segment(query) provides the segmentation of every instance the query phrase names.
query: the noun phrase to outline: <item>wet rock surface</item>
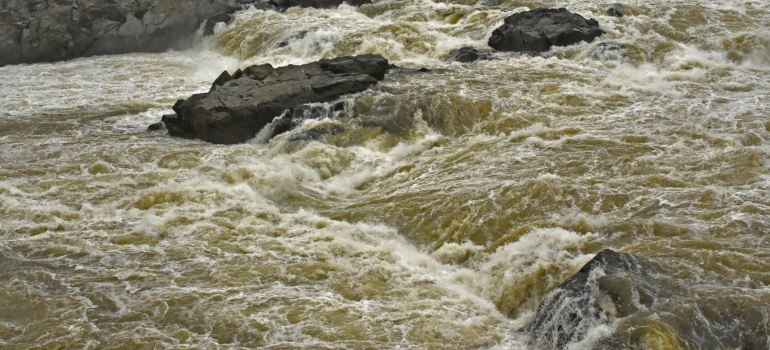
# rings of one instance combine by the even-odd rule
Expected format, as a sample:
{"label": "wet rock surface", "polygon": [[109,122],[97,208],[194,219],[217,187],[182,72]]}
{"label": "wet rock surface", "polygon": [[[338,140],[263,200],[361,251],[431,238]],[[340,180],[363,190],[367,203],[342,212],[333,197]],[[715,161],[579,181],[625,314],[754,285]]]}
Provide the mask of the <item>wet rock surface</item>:
{"label": "wet rock surface", "polygon": [[544,8],[539,8],[534,10],[517,13],[506,18],[503,25],[497,28],[492,34],[487,44],[496,50],[535,53],[548,51],[552,46],[566,46],[578,43],[582,41],[590,42],[595,38],[605,33],[599,27],[599,23],[594,19],[586,19],[578,14],[574,14],[563,8],[556,9]]}
{"label": "wet rock surface", "polygon": [[[636,256],[625,253],[620,253],[607,249],[598,254],[578,271],[545,297],[539,306],[532,322],[527,328],[539,346],[546,348],[564,348],[567,344],[582,339],[590,329],[606,321],[608,317],[605,308],[625,314],[638,308],[633,303],[649,302],[648,297],[651,293],[644,288],[639,288],[639,298],[635,300],[629,298],[630,288],[634,288],[633,284],[619,285],[620,289],[612,290],[613,278],[620,276],[626,277],[630,274],[640,274],[645,272]],[[599,285],[610,287],[607,294],[615,297],[609,300],[598,295]],[[614,304],[617,299],[618,305]]]}
{"label": "wet rock surface", "polygon": [[607,9],[606,14],[609,16],[620,18],[624,17],[624,15],[625,15],[621,4],[613,4],[612,6]]}
{"label": "wet rock surface", "polygon": [[23,63],[48,62],[86,56],[135,52],[160,52],[170,49],[183,49],[192,46],[196,32],[205,23],[210,31],[215,23],[229,21],[231,14],[242,7],[228,0],[212,0],[204,2],[161,0],[149,1],[63,0],[58,1],[22,0],[9,0],[0,7],[0,40],[0,65]]}
{"label": "wet rock surface", "polygon": [[339,103],[329,107],[319,107],[312,104],[331,102],[344,95],[364,91],[382,79],[390,68],[387,60],[379,55],[362,55],[323,60],[298,66],[293,65],[275,68],[268,64],[250,66],[231,75],[225,72],[217,78],[208,93],[196,94],[185,100],[179,100],[173,107],[176,114],[163,116],[162,120],[172,136],[201,140],[222,144],[242,143],[254,137],[259,131],[268,126],[269,138],[291,129],[304,119],[325,116],[340,110]]}
{"label": "wet rock surface", "polygon": [[457,49],[453,52],[447,57],[446,62],[452,62],[471,63],[480,60],[484,60],[488,59],[488,55],[481,52],[473,47],[468,46]]}
{"label": "wet rock surface", "polygon": [[[577,272],[548,294],[540,304],[531,322],[524,330],[529,333],[535,346],[540,349],[564,349],[579,342],[585,342],[589,333],[603,327],[608,327],[604,334],[587,346],[596,349],[621,349],[638,348],[652,340],[660,346],[675,348],[712,349],[715,343],[728,348],[759,349],[768,347],[767,339],[753,335],[767,332],[768,316],[760,313],[748,302],[751,298],[722,299],[720,295],[694,294],[691,283],[675,277],[676,272],[658,262],[632,254],[605,249],[596,255]],[[710,315],[711,322],[706,322],[703,315]],[[696,301],[686,303],[681,300]]]}

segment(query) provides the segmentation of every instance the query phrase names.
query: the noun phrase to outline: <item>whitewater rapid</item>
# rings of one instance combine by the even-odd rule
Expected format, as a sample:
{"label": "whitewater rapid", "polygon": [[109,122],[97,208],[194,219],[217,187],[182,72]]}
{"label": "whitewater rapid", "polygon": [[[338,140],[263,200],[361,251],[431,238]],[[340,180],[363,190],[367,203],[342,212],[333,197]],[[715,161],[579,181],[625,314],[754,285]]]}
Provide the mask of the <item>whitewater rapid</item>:
{"label": "whitewater rapid", "polygon": [[[191,51],[94,57],[64,62],[0,67],[0,322],[0,348],[320,348],[528,349],[533,345],[523,330],[543,297],[605,247],[651,258],[668,272],[662,279],[678,292],[637,318],[608,320],[571,349],[598,347],[605,336],[618,331],[640,348],[730,348],[742,345],[698,341],[697,334],[749,334],[741,329],[759,324],[742,347],[768,345],[770,189],[768,158],[770,134],[770,10],[760,1],[633,1],[624,3],[625,18],[607,17],[608,2],[501,1],[497,7],[471,1],[447,2],[412,0],[324,10],[292,8],[283,13],[246,9]],[[266,62],[279,66],[338,56],[379,53],[401,68],[369,91],[342,98],[350,110],[374,118],[399,113],[415,121],[407,130],[388,131],[364,126],[355,118],[309,120],[290,134],[227,147],[145,131],[178,100],[207,90],[219,73]],[[444,62],[449,52],[467,44],[490,52],[485,40],[508,14],[540,6],[561,7],[597,19],[608,33],[596,41],[624,44],[625,54],[597,51],[596,43],[557,48],[541,56],[494,52],[490,60],[466,64]],[[312,141],[292,141],[292,134],[327,128],[340,131]],[[725,309],[708,309],[709,304],[727,305]]]}

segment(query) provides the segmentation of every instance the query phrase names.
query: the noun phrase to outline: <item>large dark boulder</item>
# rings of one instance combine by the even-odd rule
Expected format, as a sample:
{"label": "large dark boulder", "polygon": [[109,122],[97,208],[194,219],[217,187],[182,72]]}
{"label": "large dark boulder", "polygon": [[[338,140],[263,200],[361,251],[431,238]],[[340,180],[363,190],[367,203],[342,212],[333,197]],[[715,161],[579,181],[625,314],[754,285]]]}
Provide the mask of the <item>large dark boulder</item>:
{"label": "large dark boulder", "polygon": [[594,19],[588,20],[563,8],[556,9],[542,8],[514,14],[506,18],[503,25],[497,28],[492,34],[488,42],[489,47],[502,51],[510,51],[534,53],[547,51],[553,46],[566,46],[578,43],[582,41],[590,42],[595,38],[605,33],[599,27],[599,23]]}
{"label": "large dark boulder", "polygon": [[378,55],[362,55],[322,60],[298,66],[293,65],[275,68],[268,64],[250,66],[231,75],[225,72],[216,79],[209,92],[193,95],[185,100],[180,100],[172,107],[176,114],[164,116],[162,120],[172,136],[201,140],[222,144],[242,143],[252,138],[263,128],[276,120],[271,126],[269,137],[288,130],[297,124],[296,119],[326,115],[324,109],[331,113],[340,109],[339,105],[320,109],[307,104],[332,102],[343,95],[363,91],[383,79],[390,66],[385,58]]}
{"label": "large dark boulder", "polygon": [[564,349],[586,339],[591,330],[607,327],[612,330],[589,346],[594,349],[623,349],[644,348],[651,338],[660,343],[656,347],[699,349],[723,348],[728,349],[768,349],[770,334],[766,305],[755,304],[754,296],[735,292],[731,283],[723,289],[713,282],[682,279],[678,271],[647,258],[605,249],[599,253],[579,270],[546,296],[539,306],[531,322],[524,330],[530,335],[535,347],[539,349]]}
{"label": "large dark boulder", "polygon": [[542,348],[564,348],[566,344],[580,340],[585,336],[589,329],[606,322],[609,313],[615,316],[626,316],[638,309],[637,305],[650,304],[655,293],[647,283],[637,283],[639,276],[646,276],[646,269],[642,266],[649,266],[647,262],[631,254],[606,249],[598,254],[578,271],[546,296],[539,306],[531,323],[527,328],[538,346]]}

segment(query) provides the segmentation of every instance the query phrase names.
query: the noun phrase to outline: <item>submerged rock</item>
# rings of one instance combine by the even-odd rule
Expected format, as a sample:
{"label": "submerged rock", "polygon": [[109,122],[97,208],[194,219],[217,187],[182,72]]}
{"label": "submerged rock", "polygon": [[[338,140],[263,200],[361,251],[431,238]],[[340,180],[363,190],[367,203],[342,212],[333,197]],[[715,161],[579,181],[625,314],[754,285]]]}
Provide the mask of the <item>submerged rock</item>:
{"label": "submerged rock", "polygon": [[[269,138],[289,130],[298,124],[298,120],[320,114],[318,107],[308,104],[330,102],[344,95],[363,91],[383,79],[390,66],[385,58],[378,55],[361,55],[322,60],[298,66],[293,65],[275,68],[268,64],[252,66],[236,72],[231,76],[225,73],[219,76],[208,93],[196,94],[185,100],[179,100],[174,106],[175,115],[164,116],[162,120],[172,136],[201,140],[222,144],[231,144],[244,142],[252,138],[263,128],[272,122]],[[332,106],[331,111],[340,109]]]}
{"label": "submerged rock", "polygon": [[363,127],[374,128],[380,128],[384,131],[393,134],[399,134],[411,128],[415,124],[414,116],[415,112],[422,107],[420,99],[413,99],[387,94],[382,94],[371,99],[357,100],[353,108],[357,119],[358,119]]}
{"label": "submerged rock", "polygon": [[590,42],[595,38],[605,33],[599,27],[599,23],[594,19],[588,20],[563,8],[555,9],[539,8],[534,10],[517,13],[506,18],[504,24],[496,29],[492,34],[488,42],[489,47],[503,51],[527,52],[534,53],[547,51],[553,46],[566,46],[578,43],[582,41]]}
{"label": "submerged rock", "polygon": [[624,14],[622,7],[620,4],[613,4],[606,12],[608,16],[617,17],[617,18],[621,18],[625,15]]}
{"label": "submerged rock", "polygon": [[467,46],[454,51],[447,57],[446,62],[455,62],[469,63],[474,62],[478,60],[484,60],[488,58],[487,54],[482,53],[473,47]]}
{"label": "submerged rock", "polygon": [[154,123],[148,126],[147,130],[150,131],[154,131],[163,130],[165,129],[165,125],[162,121],[160,122]]}
{"label": "submerged rock", "polygon": [[372,0],[270,0],[268,2],[280,10],[284,10],[293,7],[301,7],[324,8],[334,8],[339,6],[344,3],[353,6],[359,6],[372,3]]}
{"label": "submerged rock", "polygon": [[590,57],[596,60],[617,60],[621,59],[627,55],[628,51],[628,46],[622,43],[611,41],[606,41],[595,44],[591,52]]}
{"label": "submerged rock", "polygon": [[[267,127],[269,128],[265,134],[265,138],[268,140],[279,134],[292,130],[301,124],[304,120],[311,119],[321,119],[325,118],[336,119],[345,110],[345,103],[341,101],[332,105],[327,103],[321,104],[303,104],[295,106],[287,110],[279,117],[274,119]],[[303,138],[295,135],[289,140],[310,139],[318,139],[316,138]],[[309,134],[314,135],[311,131]]]}
{"label": "submerged rock", "polygon": [[299,141],[309,141],[318,140],[326,136],[331,135],[337,134],[344,131],[344,127],[337,125],[330,125],[328,126],[320,127],[307,130],[290,135],[287,140],[290,142]]}

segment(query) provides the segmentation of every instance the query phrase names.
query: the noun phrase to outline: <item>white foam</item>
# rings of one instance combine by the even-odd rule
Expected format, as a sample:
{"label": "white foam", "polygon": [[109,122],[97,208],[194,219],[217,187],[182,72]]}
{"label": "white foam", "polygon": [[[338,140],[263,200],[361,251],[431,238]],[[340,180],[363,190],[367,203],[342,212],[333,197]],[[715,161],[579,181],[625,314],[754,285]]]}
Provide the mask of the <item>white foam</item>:
{"label": "white foam", "polygon": [[[542,57],[497,53],[490,61],[447,65],[442,60],[452,49],[470,44],[484,50],[489,34],[504,16],[522,9],[424,1],[374,3],[388,7],[370,18],[349,5],[329,10],[293,9],[283,13],[250,10],[236,16],[233,27],[218,27],[213,40],[192,51],[87,58],[52,64],[0,67],[0,114],[1,132],[0,231],[16,257],[57,272],[46,287],[35,268],[18,269],[12,294],[47,298],[45,323],[67,326],[60,334],[5,321],[3,329],[24,330],[42,348],[59,338],[73,348],[132,342],[139,347],[387,347],[528,348],[526,337],[516,332],[527,324],[541,298],[583,264],[605,242],[655,253],[663,246],[666,261],[681,261],[682,273],[718,291],[723,280],[736,290],[719,291],[731,296],[763,292],[763,269],[707,268],[687,260],[724,254],[710,243],[737,250],[755,266],[763,266],[762,231],[767,225],[767,132],[766,128],[768,45],[740,46],[744,57],[737,63],[724,58],[720,42],[756,28],[734,29],[716,22],[703,38],[684,33],[689,42],[673,42],[665,37],[679,5],[629,1],[635,13],[618,20],[601,14],[606,4],[574,1],[564,5],[587,16],[596,16],[611,33],[599,40],[619,41],[633,49],[626,58],[591,60],[592,43],[556,49]],[[267,144],[214,145],[142,131],[179,99],[207,89],[218,73],[255,63],[298,64],[329,56],[380,52],[397,64],[440,68],[424,74],[392,73],[375,88],[402,98],[444,103],[458,97],[471,112],[428,110],[415,112],[416,125],[402,135],[377,135],[358,143],[343,138],[287,143],[288,133]],[[598,231],[586,235],[560,228],[534,228],[519,237],[495,228],[536,223]],[[506,201],[506,195],[529,200],[528,185],[553,190],[556,203]],[[330,125],[356,132],[355,120],[307,121],[295,133]],[[614,329],[612,324],[596,328],[571,348],[590,347]],[[698,3],[693,7],[722,7],[744,13],[757,2]],[[658,222],[684,228],[675,239],[655,236]],[[511,241],[493,251],[468,241],[502,237]],[[433,234],[445,240],[435,249],[413,243]],[[392,208],[418,199],[426,205],[407,214]],[[736,157],[756,165],[735,174]],[[588,201],[622,197],[606,209]],[[374,200],[393,194],[406,198],[379,205]],[[459,207],[457,221],[438,222]],[[274,44],[306,31],[280,49]],[[442,121],[458,127],[442,135]],[[20,338],[3,338],[9,346],[17,346]],[[65,292],[51,292],[60,281]],[[222,50],[238,59],[210,52]]]}
{"label": "white foam", "polygon": [[[475,256],[471,266],[472,273],[466,270],[458,271],[454,276],[475,293],[487,300],[493,300],[502,311],[521,317],[518,322],[527,323],[531,314],[526,311],[533,310],[547,291],[561,283],[565,278],[587,262],[594,255],[580,252],[582,248],[600,238],[594,234],[581,235],[577,233],[560,229],[545,229],[535,228],[518,239],[501,247],[489,254]],[[541,275],[544,270],[552,271],[547,275]]]}

